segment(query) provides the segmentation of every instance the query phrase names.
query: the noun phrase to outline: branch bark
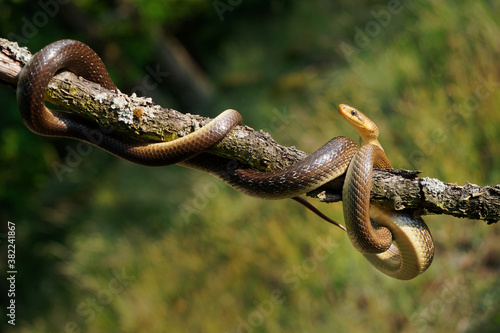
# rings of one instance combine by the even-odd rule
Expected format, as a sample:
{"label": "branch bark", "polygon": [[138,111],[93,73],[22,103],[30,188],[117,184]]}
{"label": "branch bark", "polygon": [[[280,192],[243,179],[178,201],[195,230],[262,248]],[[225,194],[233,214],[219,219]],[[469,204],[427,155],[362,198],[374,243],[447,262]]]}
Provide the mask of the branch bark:
{"label": "branch bark", "polygon": [[[119,91],[110,91],[67,72],[60,73],[50,82],[46,100],[58,107],[78,114],[95,122],[99,126],[116,131],[142,141],[169,141],[188,134],[207,123],[210,119],[196,115],[184,114],[177,111],[155,105],[150,98],[141,98],[124,94]],[[397,210],[408,209],[417,210],[419,214],[447,214],[452,216],[483,220],[491,223],[500,220],[500,185],[483,187],[471,184],[463,186],[448,184],[432,178],[418,178],[418,171],[398,170],[375,170],[371,197],[373,202],[379,205]],[[209,149],[209,153],[222,157],[232,159],[263,171],[270,171],[290,166],[308,155],[294,147],[285,147],[280,145],[267,133],[255,130],[247,126],[236,126],[228,136]],[[0,39],[0,82],[14,90],[17,85],[17,80],[20,70],[32,58],[28,50],[4,39]],[[325,202],[333,202],[341,200],[343,179],[340,178],[308,194]]]}

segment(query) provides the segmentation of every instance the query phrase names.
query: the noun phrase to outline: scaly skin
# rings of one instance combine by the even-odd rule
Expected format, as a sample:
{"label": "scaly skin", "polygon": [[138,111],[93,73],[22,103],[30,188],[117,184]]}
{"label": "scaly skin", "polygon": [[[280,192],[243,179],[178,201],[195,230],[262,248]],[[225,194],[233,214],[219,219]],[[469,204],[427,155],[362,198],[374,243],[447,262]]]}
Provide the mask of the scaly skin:
{"label": "scaly skin", "polygon": [[[392,168],[378,140],[379,131],[376,125],[361,112],[347,105],[341,104],[338,109],[343,118],[360,133],[362,146],[354,156],[347,171],[346,177],[343,189],[343,204],[345,223],[349,237],[354,247],[359,251],[378,269],[385,274],[398,279],[406,280],[414,278],[425,271],[432,263],[434,248],[432,237],[424,221],[419,217],[414,217],[411,213],[391,211],[375,207],[370,207],[370,197],[373,167],[384,168]],[[393,240],[396,245],[392,244]]]}

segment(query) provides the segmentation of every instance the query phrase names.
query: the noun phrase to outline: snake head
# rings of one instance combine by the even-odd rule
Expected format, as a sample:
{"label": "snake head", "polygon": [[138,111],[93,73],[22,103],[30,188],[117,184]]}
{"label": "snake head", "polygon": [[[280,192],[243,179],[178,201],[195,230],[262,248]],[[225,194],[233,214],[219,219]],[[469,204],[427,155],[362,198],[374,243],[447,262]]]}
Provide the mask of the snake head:
{"label": "snake head", "polygon": [[341,115],[350,125],[354,127],[361,137],[362,145],[371,144],[380,145],[377,139],[379,134],[379,130],[375,123],[362,113],[358,110],[352,107],[345,104],[341,104],[338,106],[338,110]]}

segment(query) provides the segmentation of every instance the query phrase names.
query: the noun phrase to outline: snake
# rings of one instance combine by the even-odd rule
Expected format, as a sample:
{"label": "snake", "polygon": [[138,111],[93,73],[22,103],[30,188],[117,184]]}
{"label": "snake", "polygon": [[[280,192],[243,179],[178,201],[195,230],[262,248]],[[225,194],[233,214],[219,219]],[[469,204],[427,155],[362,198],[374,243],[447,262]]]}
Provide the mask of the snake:
{"label": "snake", "polygon": [[[102,140],[95,141],[90,134],[98,128],[92,121],[70,112],[49,109],[45,104],[45,97],[51,79],[61,70],[66,70],[97,84],[108,90],[118,90],[100,57],[87,45],[79,41],[64,39],[48,45],[34,55],[22,69],[18,77],[17,98],[20,115],[25,125],[33,132],[40,135],[71,138],[89,143],[130,162],[148,166],[164,166],[176,164],[206,172],[218,178],[237,190],[253,197],[272,200],[292,198],[324,218],[325,216],[299,196],[318,188],[345,174],[346,178],[343,188],[344,216],[348,236],[354,247],[364,255],[373,266],[385,274],[398,279],[410,279],[422,273],[431,264],[433,253],[432,239],[427,227],[421,218],[373,206],[369,215],[372,167],[387,168],[391,167],[377,139],[378,131],[365,125],[373,123],[358,111],[345,105],[339,106],[339,111],[358,131],[363,139],[361,148],[352,140],[343,136],[336,136],[304,159],[286,168],[269,172],[258,171],[236,161],[211,154],[205,151],[227,136],[242,120],[241,115],[234,109],[227,109],[197,130],[171,141],[161,142],[142,142],[117,133],[101,133]],[[353,120],[355,118],[369,120],[365,122]],[[329,223],[340,225],[330,218]],[[361,197],[352,193],[362,193]]]}
{"label": "snake", "polygon": [[431,265],[434,254],[434,245],[431,234],[426,224],[420,216],[415,216],[414,212],[395,211],[385,209],[370,205],[370,190],[372,186],[373,167],[388,169],[392,167],[378,139],[379,131],[375,123],[358,110],[342,103],[337,109],[344,119],[357,130],[361,140],[361,147],[354,155],[347,170],[343,190],[343,204],[344,218],[349,238],[354,247],[376,268],[385,274],[401,280],[409,280],[421,274]]}

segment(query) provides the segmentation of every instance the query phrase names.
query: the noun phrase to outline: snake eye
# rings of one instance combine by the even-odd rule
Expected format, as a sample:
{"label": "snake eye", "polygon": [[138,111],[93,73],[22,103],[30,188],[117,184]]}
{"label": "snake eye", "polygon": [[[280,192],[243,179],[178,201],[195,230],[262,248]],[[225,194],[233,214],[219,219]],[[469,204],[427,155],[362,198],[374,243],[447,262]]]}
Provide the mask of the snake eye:
{"label": "snake eye", "polygon": [[351,116],[357,116],[357,111],[355,110],[351,110],[351,114],[350,112]]}

